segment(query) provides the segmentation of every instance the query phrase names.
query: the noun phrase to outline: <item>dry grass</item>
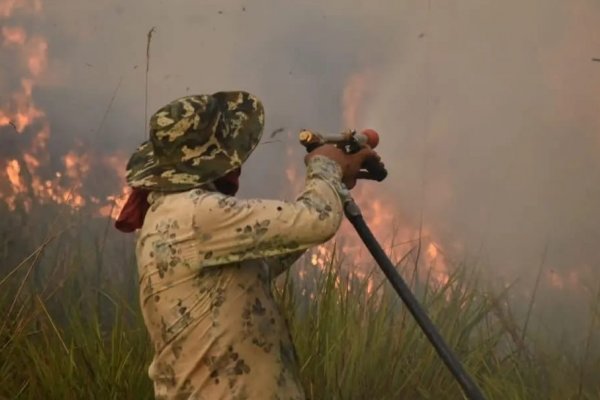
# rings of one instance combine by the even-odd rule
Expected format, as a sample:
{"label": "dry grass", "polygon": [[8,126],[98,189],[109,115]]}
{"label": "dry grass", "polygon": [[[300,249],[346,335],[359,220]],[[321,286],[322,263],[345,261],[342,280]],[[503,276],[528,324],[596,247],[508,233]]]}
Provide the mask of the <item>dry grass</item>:
{"label": "dry grass", "polygon": [[[0,399],[151,399],[152,393],[146,370],[152,355],[137,303],[137,282],[132,238],[107,228],[107,220],[91,218],[85,211],[73,214],[59,208],[38,206],[29,213],[19,210],[9,212],[0,206],[0,307],[3,318],[0,322]],[[312,399],[462,399],[460,390],[418,327],[383,279],[370,295],[366,289],[366,282],[348,276],[338,261],[332,259],[326,271],[307,269],[310,273],[301,281],[296,274],[298,266],[278,281],[275,290],[289,319],[302,364],[302,378]],[[493,290],[468,267],[457,266],[447,285],[439,287],[427,282],[413,283],[413,289],[446,340],[456,352],[490,399],[600,399],[600,357],[598,353],[600,313],[600,287],[591,299],[587,326],[579,337],[564,340],[533,319],[535,296],[524,307],[523,317],[516,317],[518,306],[510,301],[511,287],[501,291]],[[404,262],[397,266],[405,276],[410,276],[413,267]]]}

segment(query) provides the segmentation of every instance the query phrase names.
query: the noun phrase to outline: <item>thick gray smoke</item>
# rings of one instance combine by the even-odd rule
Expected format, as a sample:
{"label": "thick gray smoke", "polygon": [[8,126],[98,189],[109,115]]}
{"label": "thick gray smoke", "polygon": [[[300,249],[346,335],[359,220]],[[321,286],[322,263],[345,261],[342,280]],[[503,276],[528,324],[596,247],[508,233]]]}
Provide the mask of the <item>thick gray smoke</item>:
{"label": "thick gray smoke", "polygon": [[[393,171],[398,171],[396,186],[400,200],[413,211],[423,206],[425,218],[448,238],[462,237],[460,241],[474,253],[483,251],[492,267],[526,276],[537,269],[545,244],[548,248],[547,265],[557,270],[576,269],[584,276],[593,277],[600,259],[594,245],[600,236],[600,214],[597,208],[600,199],[599,124],[598,108],[599,104],[600,65],[590,60],[600,49],[600,5],[596,2],[500,2],[486,4],[462,1],[432,7],[428,19],[428,37],[407,43],[381,75],[381,83],[367,112],[369,125],[377,124],[383,132],[397,134]],[[424,183],[423,197],[411,195],[418,194]]]}
{"label": "thick gray smoke", "polygon": [[[449,250],[475,261],[510,279],[519,276],[531,284],[547,243],[546,267],[560,272],[566,282],[570,270],[580,275],[579,280],[592,284],[598,277],[600,226],[600,64],[591,60],[600,56],[600,3],[594,0],[430,1],[331,1],[311,2],[264,0],[242,1],[165,1],[145,0],[89,2],[64,0],[44,3],[43,19],[29,19],[27,28],[49,39],[49,84],[35,95],[51,119],[55,150],[79,137],[104,151],[128,153],[145,138],[144,101],[147,32],[153,25],[157,29],[151,44],[148,114],[178,96],[229,89],[246,89],[262,97],[267,109],[266,142],[270,132],[282,126],[295,135],[302,127],[334,131],[342,129],[342,92],[351,74],[368,72],[368,89],[360,106],[357,128],[373,127],[382,134],[381,154],[391,171],[389,179],[375,188],[395,195],[398,210],[418,224],[420,214]],[[282,133],[278,142],[261,145],[244,169],[243,196],[277,196],[286,183],[283,167],[287,161],[286,142],[292,139]],[[120,79],[121,84],[101,132],[96,131]],[[302,148],[295,152],[300,167]]]}

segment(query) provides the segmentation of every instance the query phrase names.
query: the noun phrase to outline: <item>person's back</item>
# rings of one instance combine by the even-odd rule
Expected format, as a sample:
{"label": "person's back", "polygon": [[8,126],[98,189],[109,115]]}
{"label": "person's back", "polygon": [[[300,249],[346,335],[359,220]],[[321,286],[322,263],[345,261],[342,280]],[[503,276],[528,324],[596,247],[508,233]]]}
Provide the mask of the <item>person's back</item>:
{"label": "person's back", "polygon": [[[160,176],[149,174],[145,169],[143,178],[136,181],[135,163],[129,175],[129,182],[148,191],[148,206],[138,238],[136,250],[140,283],[140,298],[145,323],[155,350],[155,356],[149,370],[157,399],[305,399],[299,377],[298,362],[287,324],[271,293],[271,280],[287,268],[307,249],[330,239],[338,229],[343,215],[340,193],[345,191],[342,180],[349,186],[354,186],[353,177],[366,157],[375,155],[372,151],[350,158],[330,145],[307,156],[307,176],[305,189],[295,202],[268,200],[241,200],[231,196],[235,191],[220,190],[219,180],[199,180],[188,188],[176,179],[177,190],[164,191],[164,177],[178,174],[163,167]],[[161,134],[176,139],[184,136],[182,131],[173,131],[171,127],[182,125],[179,121],[159,111],[153,118],[155,125],[158,118],[167,118],[166,131]],[[257,143],[252,143],[241,157],[234,144],[235,155],[243,162]],[[192,120],[200,113],[199,123],[203,121],[203,108],[187,114]],[[218,179],[234,170],[223,168]],[[244,111],[249,114],[263,112],[258,108]],[[200,168],[196,172],[200,177],[205,170]],[[260,135],[254,134],[253,141],[258,142]],[[235,106],[229,97],[228,108]],[[191,170],[188,165],[184,173],[189,175]]]}

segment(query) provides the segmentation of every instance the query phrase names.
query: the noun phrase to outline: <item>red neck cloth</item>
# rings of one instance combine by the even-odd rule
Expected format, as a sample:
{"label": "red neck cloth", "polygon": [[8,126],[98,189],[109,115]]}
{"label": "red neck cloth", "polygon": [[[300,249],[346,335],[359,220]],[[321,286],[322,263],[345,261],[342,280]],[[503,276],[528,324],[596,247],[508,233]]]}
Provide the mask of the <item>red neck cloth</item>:
{"label": "red neck cloth", "polygon": [[[115,227],[122,232],[129,233],[141,228],[143,224],[146,213],[149,208],[149,204],[147,200],[150,191],[143,189],[134,188],[128,198],[115,223]],[[241,172],[241,168],[234,170],[222,177],[214,181],[214,185],[219,192],[231,196],[235,195],[239,188],[239,177]]]}

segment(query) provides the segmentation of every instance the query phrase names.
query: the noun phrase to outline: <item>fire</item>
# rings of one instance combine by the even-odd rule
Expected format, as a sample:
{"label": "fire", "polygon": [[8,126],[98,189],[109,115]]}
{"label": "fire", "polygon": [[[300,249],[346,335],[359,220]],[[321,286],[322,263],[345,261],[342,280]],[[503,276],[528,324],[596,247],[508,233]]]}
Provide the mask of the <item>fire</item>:
{"label": "fire", "polygon": [[90,167],[89,155],[85,154],[81,155],[76,154],[74,151],[70,151],[63,157],[63,161],[66,169],[66,175],[72,179],[76,182],[80,182],[82,178],[86,176],[89,171]]}
{"label": "fire", "polygon": [[33,77],[39,77],[46,68],[47,64],[47,55],[48,45],[47,41],[43,38],[39,37],[32,37],[28,43],[28,53],[27,64],[30,72]]}
{"label": "fire", "polygon": [[[110,195],[101,200],[88,198],[83,193],[84,182],[92,170],[92,165],[115,171],[117,177],[124,183],[124,164],[122,157],[116,155],[103,158],[82,151],[70,150],[60,157],[62,168],[48,174],[52,162],[47,146],[51,138],[51,125],[45,111],[37,105],[34,99],[34,92],[42,83],[48,67],[49,43],[43,36],[29,32],[13,21],[0,27],[0,53],[3,59],[13,60],[21,75],[15,82],[17,86],[13,88],[1,88],[6,95],[6,101],[0,104],[0,131],[21,135],[26,139],[18,142],[29,143],[12,150],[20,155],[0,161],[0,181],[8,182],[0,187],[0,197],[8,206],[10,210],[15,209],[18,196],[22,194],[29,195],[20,197],[26,210],[34,203],[51,203],[66,204],[77,210],[90,202],[97,204],[99,215],[115,215],[110,211],[106,214],[106,202],[113,204],[112,209],[119,209],[126,191],[122,189],[120,195]],[[0,20],[23,14],[38,15],[42,10],[42,0],[0,0]]]}
{"label": "fire", "polygon": [[0,198],[4,199],[4,200],[10,209],[14,209],[15,207],[17,196],[22,193],[26,192],[26,187],[21,176],[21,167],[17,159],[12,159],[7,161],[5,169],[7,178],[10,185],[10,194],[6,194],[0,193]]}
{"label": "fire", "polygon": [[22,181],[20,174],[20,166],[17,160],[10,160],[6,168],[7,175],[9,180],[12,185],[13,189],[16,193],[20,193],[25,191],[25,186]]}
{"label": "fire", "polygon": [[[428,227],[416,228],[407,221],[403,220],[399,202],[386,189],[384,184],[370,182],[360,182],[352,191],[352,196],[361,209],[364,218],[377,239],[393,261],[409,253],[414,255],[412,260],[419,259],[419,279],[431,279],[432,283],[442,285],[448,282],[450,271],[440,246],[434,239],[431,231]],[[349,221],[344,221],[333,241],[336,246],[336,253],[344,264],[350,267],[353,276],[366,282],[366,289],[369,294],[374,290],[375,280],[368,272],[375,263]],[[343,118],[342,122],[345,128],[359,129],[364,109],[364,103],[369,94],[369,88],[373,83],[373,75],[368,72],[351,75],[342,93]],[[333,260],[333,243],[327,243],[315,248],[309,256],[310,265],[323,269]],[[294,191],[300,191],[302,183],[299,172],[290,164],[286,169],[286,175]],[[421,254],[417,257],[419,240],[422,248]],[[288,148],[288,156],[292,155],[291,148]]]}
{"label": "fire", "polygon": [[130,192],[130,188],[126,183],[125,174],[127,158],[123,155],[114,154],[104,157],[103,164],[111,168],[114,173],[118,176],[121,189],[119,194],[109,195],[106,199],[108,203],[101,207],[98,212],[100,216],[116,219],[125,203]]}
{"label": "fire", "polygon": [[18,46],[20,45],[24,45],[26,40],[26,33],[24,29],[20,27],[2,27],[1,31],[3,38],[3,46],[7,46],[6,47],[14,45]]}
{"label": "fire", "polygon": [[29,38],[24,29],[19,27],[2,27],[3,47],[13,50],[13,46],[19,52],[18,59],[23,59],[27,66],[29,76],[23,77],[20,81],[20,86],[19,90],[12,94],[9,104],[5,104],[0,107],[0,127],[4,126],[11,125],[20,133],[24,130],[36,120],[46,117],[44,112],[37,108],[33,101],[32,95],[36,80],[40,78],[47,66],[47,55],[48,45],[46,40],[39,36],[33,36]]}
{"label": "fire", "polygon": [[449,274],[450,272],[447,265],[442,258],[438,257],[439,255],[439,250],[437,244],[433,242],[429,242],[427,250],[427,254],[431,267],[430,274],[431,272],[431,278],[438,284],[445,285],[449,280]]}
{"label": "fire", "polygon": [[107,197],[107,200],[112,204],[107,204],[103,206],[98,210],[98,214],[103,217],[108,217],[113,219],[117,219],[118,215],[125,204],[128,194],[129,196],[130,190],[124,187],[119,195],[112,195]]}
{"label": "fire", "polygon": [[45,113],[39,109],[37,107],[33,102],[32,97],[33,81],[29,79],[22,79],[20,90],[12,94],[10,103],[0,108],[0,127],[11,125],[18,133],[22,133],[25,129],[35,121],[45,116]]}
{"label": "fire", "polygon": [[368,86],[369,75],[365,73],[357,73],[350,77],[343,91],[342,97],[343,111],[343,120],[346,127],[356,127],[358,120],[358,114],[363,99],[364,99]]}
{"label": "fire", "polygon": [[[11,125],[20,133],[35,121],[45,116],[43,112],[37,108],[33,101],[32,96],[33,89],[36,83],[36,79],[40,78],[47,66],[47,56],[48,44],[44,37],[36,35],[30,35],[20,26],[3,26],[1,30],[2,38],[2,48],[16,52],[14,59],[27,65],[28,74],[20,80],[20,88],[10,96],[9,104],[0,104],[0,127]],[[0,2],[0,18],[10,18],[14,10],[21,9],[35,13],[41,11],[41,1],[28,2],[28,1],[6,0]]]}
{"label": "fire", "polygon": [[585,286],[585,282],[593,282],[594,270],[588,266],[582,266],[572,267],[559,271],[552,269],[545,273],[545,279],[551,288],[562,290],[567,288],[580,291]]}
{"label": "fire", "polygon": [[23,10],[30,13],[36,14],[42,11],[42,0],[3,0],[0,4],[0,18],[6,18],[11,17],[16,10]]}
{"label": "fire", "polygon": [[[12,23],[0,28],[1,40],[0,51],[5,52],[21,67],[21,78],[16,81],[18,85],[7,97],[8,101],[0,105],[0,130],[22,135],[30,143],[19,149],[19,157],[12,157],[0,162],[0,176],[5,176],[7,185],[0,187],[0,196],[12,210],[19,195],[28,194],[33,197],[26,202],[26,208],[33,202],[67,204],[75,209],[88,205],[94,207],[97,216],[115,218],[123,205],[129,192],[124,176],[126,157],[122,155],[99,156],[79,149],[70,149],[57,160],[53,160],[48,152],[48,144],[51,139],[51,124],[46,112],[34,102],[35,89],[42,83],[47,69],[50,46],[45,38]],[[385,248],[402,255],[410,251],[420,232],[405,221],[397,220],[400,211],[398,202],[380,185],[374,190],[374,183],[362,183],[352,192],[371,228]],[[348,80],[341,97],[343,109],[343,124],[347,127],[356,128],[361,124],[365,98],[369,96],[374,77],[369,72],[353,74]],[[351,262],[357,266],[355,276],[367,279],[366,267],[373,265],[373,261],[351,225],[345,221],[335,239],[339,252],[345,263]],[[102,198],[84,195],[84,184],[97,167],[111,171],[119,180],[120,190]],[[428,240],[424,245],[423,257],[430,266],[437,281],[442,282],[447,274],[447,268],[437,244],[427,238],[432,234],[426,229],[422,229],[423,240]],[[38,14],[43,6],[40,0],[0,0],[0,18],[7,18],[17,11]],[[333,258],[331,243],[316,248],[310,258],[311,264],[324,268]],[[285,175],[295,191],[300,190],[302,185],[302,175],[294,166],[287,166]],[[58,170],[50,171],[50,165],[59,166],[58,160],[61,164]],[[287,148],[289,159],[293,156],[293,148]],[[368,290],[372,290],[374,283],[369,281]]]}

